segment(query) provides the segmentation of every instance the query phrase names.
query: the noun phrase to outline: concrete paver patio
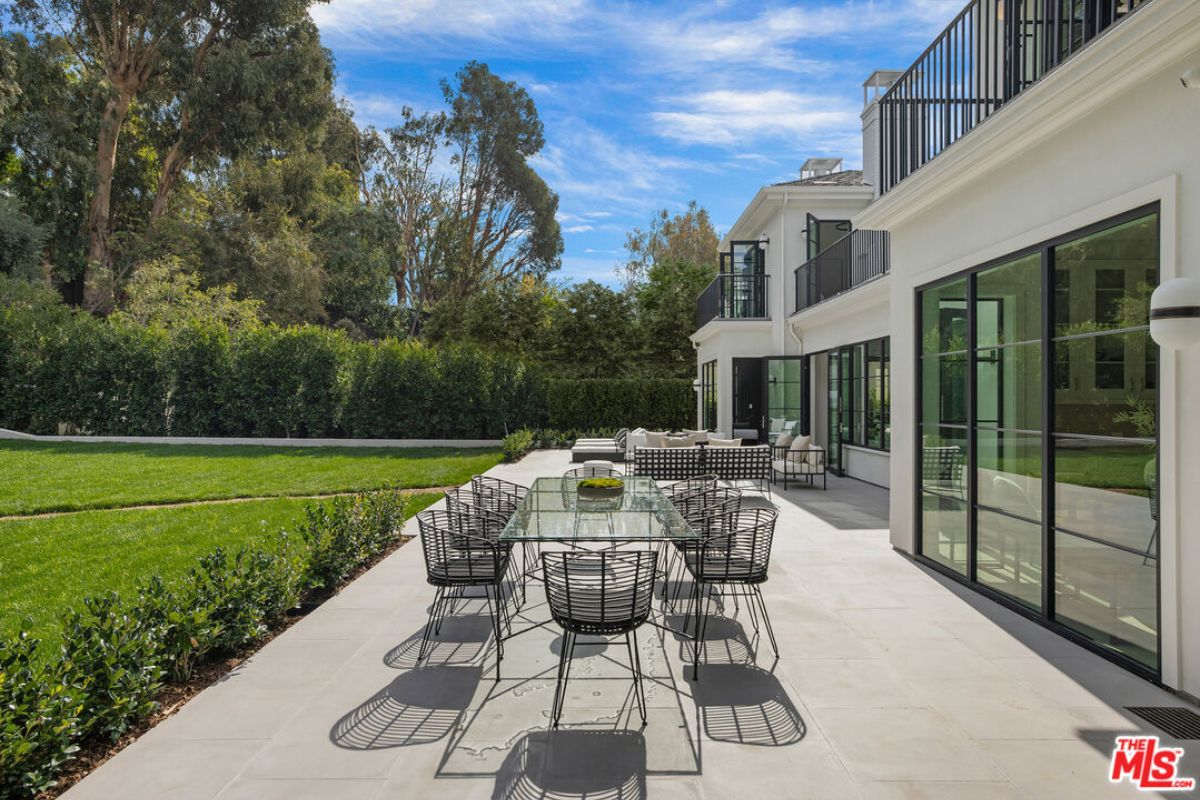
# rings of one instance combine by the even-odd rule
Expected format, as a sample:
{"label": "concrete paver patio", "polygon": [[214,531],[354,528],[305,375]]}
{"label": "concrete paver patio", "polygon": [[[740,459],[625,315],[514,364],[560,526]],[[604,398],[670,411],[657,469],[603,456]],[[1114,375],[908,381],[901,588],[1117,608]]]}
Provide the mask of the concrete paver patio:
{"label": "concrete paver patio", "polygon": [[[904,558],[887,541],[887,492],[860,482],[830,478],[828,492],[801,487],[774,495],[780,514],[766,595],[782,657],[755,633],[747,608],[725,600],[710,623],[698,682],[690,682],[690,650],[677,635],[646,626],[638,634],[650,719],[643,729],[634,704],[623,645],[598,643],[578,647],[560,729],[548,727],[560,638],[553,624],[507,641],[501,681],[495,682],[489,623],[482,599],[460,604],[427,662],[416,668],[416,653],[433,591],[425,582],[420,546],[414,542],[391,556],[68,792],[69,800],[337,798],[707,798],[1054,799],[1145,796],[1131,787],[1107,782],[1108,763],[1114,734],[1154,730],[1122,709],[1132,705],[1186,705],[1183,701]],[[527,484],[536,476],[561,474],[568,462],[564,452],[537,452],[492,474]],[[541,585],[533,582],[515,628],[547,617]],[[1184,758],[1183,774],[1200,776],[1200,756]],[[668,607],[658,619],[678,628],[678,615]]]}

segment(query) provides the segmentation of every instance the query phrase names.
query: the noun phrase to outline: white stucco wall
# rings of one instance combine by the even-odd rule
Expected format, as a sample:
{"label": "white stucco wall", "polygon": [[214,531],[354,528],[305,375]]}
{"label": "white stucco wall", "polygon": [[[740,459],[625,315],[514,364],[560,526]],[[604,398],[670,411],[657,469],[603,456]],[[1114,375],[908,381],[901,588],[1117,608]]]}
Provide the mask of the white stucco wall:
{"label": "white stucco wall", "polygon": [[[1161,275],[1164,280],[1180,274],[1200,278],[1200,90],[1183,88],[1178,77],[1185,69],[1200,65],[1200,4],[1190,0],[1158,0],[1110,32],[865,211],[854,226],[891,230],[890,325],[892,340],[892,398],[891,533],[894,546],[912,552],[915,484],[910,453],[915,445],[913,365],[916,287],[1151,202],[1161,203]],[[1182,577],[1200,573],[1200,493],[1186,488],[1200,486],[1200,391],[1200,347],[1162,358],[1160,392],[1162,676],[1165,684],[1200,696],[1200,583]]]}

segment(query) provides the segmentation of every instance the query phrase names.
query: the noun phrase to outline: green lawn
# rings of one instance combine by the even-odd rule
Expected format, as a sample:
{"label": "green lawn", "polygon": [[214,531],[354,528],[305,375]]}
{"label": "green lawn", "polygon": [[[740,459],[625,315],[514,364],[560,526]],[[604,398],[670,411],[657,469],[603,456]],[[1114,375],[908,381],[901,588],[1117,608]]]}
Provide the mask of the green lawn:
{"label": "green lawn", "polygon": [[[115,591],[127,596],[150,575],[158,574],[168,581],[187,572],[199,558],[219,546],[231,548],[271,538],[283,527],[296,532],[303,519],[303,506],[316,501],[301,499],[273,499],[172,508],[94,511],[0,522],[0,636],[15,633],[25,615],[33,618],[37,635],[51,645],[57,640],[58,624],[64,612],[86,595]],[[440,498],[437,492],[418,495],[409,509],[414,513]]]}
{"label": "green lawn", "polygon": [[49,511],[112,508],[207,499],[296,496],[375,488],[385,485],[412,488],[458,485],[500,462],[499,449],[280,448],[262,447],[91,444],[0,441],[0,515],[27,514]]}

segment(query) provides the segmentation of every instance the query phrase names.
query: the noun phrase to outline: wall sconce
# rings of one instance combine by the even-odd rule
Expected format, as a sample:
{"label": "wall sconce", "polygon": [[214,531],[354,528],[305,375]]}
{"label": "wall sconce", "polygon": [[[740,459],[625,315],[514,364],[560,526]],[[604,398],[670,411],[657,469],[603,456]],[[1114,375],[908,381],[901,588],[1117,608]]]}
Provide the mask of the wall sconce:
{"label": "wall sconce", "polygon": [[1175,278],[1160,284],[1152,293],[1150,308],[1150,334],[1153,340],[1163,348],[1180,349],[1192,346],[1200,341],[1200,281],[1189,278]]}
{"label": "wall sconce", "polygon": [[692,387],[694,391],[699,392],[701,389],[701,381],[698,379],[694,379],[692,383]]}
{"label": "wall sconce", "polygon": [[769,235],[765,232],[762,232],[758,240],[758,246],[760,250],[765,250],[767,247],[770,241]]}

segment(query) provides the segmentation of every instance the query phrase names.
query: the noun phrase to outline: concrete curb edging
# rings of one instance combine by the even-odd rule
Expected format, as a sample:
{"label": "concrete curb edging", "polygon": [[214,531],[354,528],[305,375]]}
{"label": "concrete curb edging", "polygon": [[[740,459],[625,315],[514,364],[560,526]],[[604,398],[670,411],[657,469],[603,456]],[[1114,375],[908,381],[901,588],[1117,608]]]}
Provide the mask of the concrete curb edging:
{"label": "concrete curb edging", "polygon": [[222,445],[290,447],[409,448],[430,448],[437,447],[460,448],[488,448],[501,446],[504,441],[497,439],[387,439],[281,438],[136,436],[100,436],[74,435],[68,436],[36,435],[0,428],[0,440],[52,442],[185,445]]}

